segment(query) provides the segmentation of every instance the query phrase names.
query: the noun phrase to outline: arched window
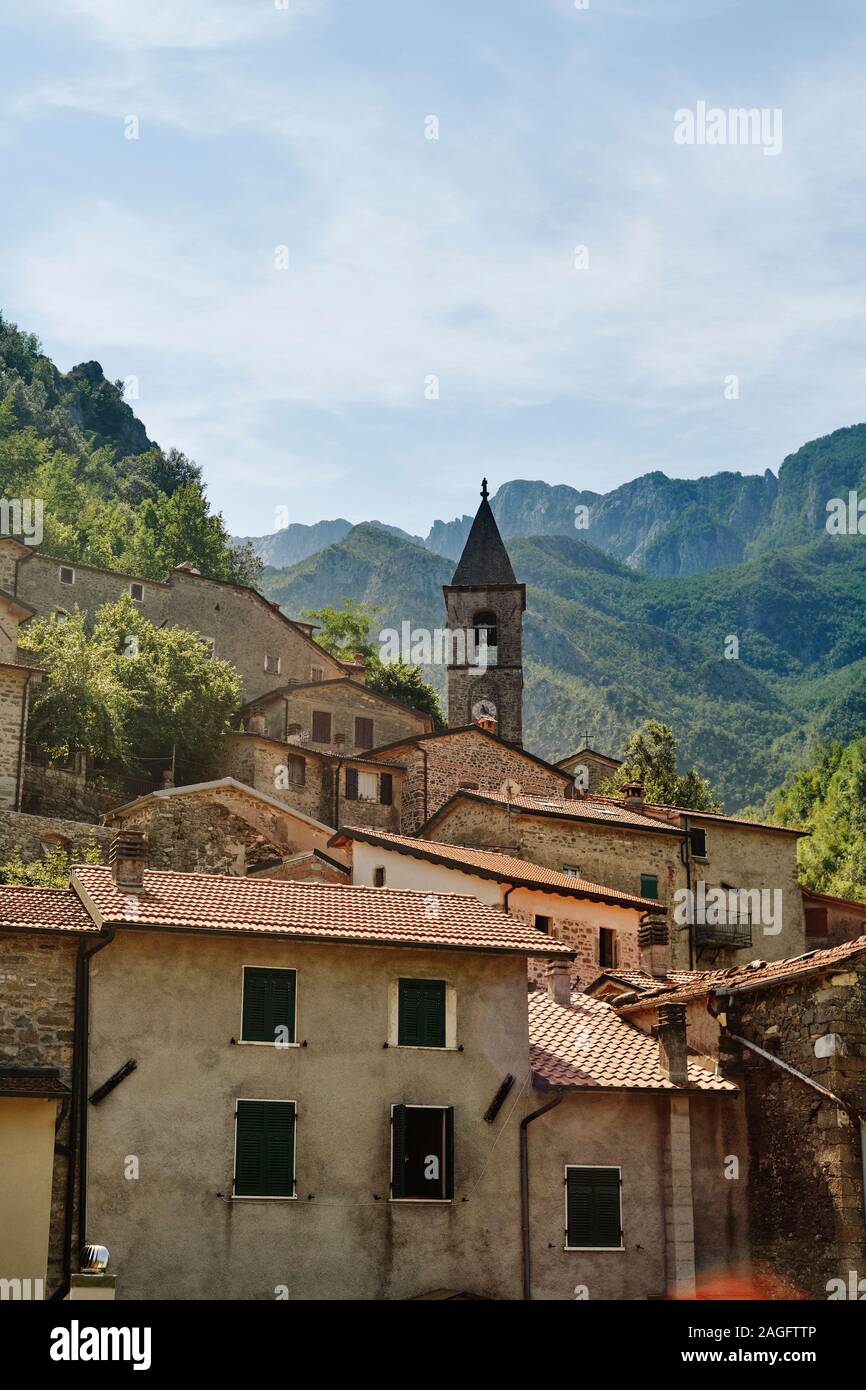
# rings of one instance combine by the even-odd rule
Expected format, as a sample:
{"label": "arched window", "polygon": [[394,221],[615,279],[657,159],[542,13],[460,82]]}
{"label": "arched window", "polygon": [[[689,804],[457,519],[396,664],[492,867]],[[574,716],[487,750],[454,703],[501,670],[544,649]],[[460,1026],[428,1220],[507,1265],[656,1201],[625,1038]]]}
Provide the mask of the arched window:
{"label": "arched window", "polygon": [[476,648],[486,639],[487,653],[494,653],[498,646],[498,622],[496,614],[488,609],[475,613],[473,620],[473,629]]}

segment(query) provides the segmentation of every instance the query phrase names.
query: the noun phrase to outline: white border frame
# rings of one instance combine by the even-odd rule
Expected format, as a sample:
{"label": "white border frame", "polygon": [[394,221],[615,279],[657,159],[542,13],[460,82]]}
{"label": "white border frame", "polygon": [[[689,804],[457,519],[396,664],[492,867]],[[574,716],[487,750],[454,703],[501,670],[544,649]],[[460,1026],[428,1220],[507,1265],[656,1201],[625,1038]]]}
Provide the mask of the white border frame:
{"label": "white border frame", "polygon": [[[234,1133],[231,1201],[251,1201],[286,1202],[298,1200],[296,1171],[297,1159],[297,1134],[298,1106],[297,1101],[287,1098],[259,1097],[238,1096],[233,1099],[234,1111]],[[294,1106],[292,1155],[293,1161],[291,1178],[294,1191],[292,1196],[261,1194],[235,1194],[237,1156],[237,1108],[239,1103],[252,1101],[270,1104],[290,1104]]]}
{"label": "white border frame", "polygon": [[[411,1206],[430,1205],[453,1205],[454,1197],[433,1198],[397,1197],[392,1196],[394,1159],[394,1136],[393,1117],[396,1106],[401,1105],[406,1109],[440,1110],[443,1114],[443,1125],[445,1112],[449,1110],[456,1112],[454,1105],[421,1104],[400,1102],[395,1102],[390,1104],[389,1139],[389,1203]],[[443,1161],[447,1162],[447,1155],[445,1151],[445,1138],[443,1134]],[[440,1051],[443,1049],[419,1049]]]}
{"label": "white border frame", "polygon": [[[601,1164],[567,1163],[564,1166],[564,1177],[563,1186],[565,1243],[563,1247],[563,1251],[621,1252],[625,1251],[622,1194],[623,1189],[622,1166],[614,1163]],[[568,1244],[568,1197],[567,1178],[568,1170],[573,1169],[615,1169],[619,1175],[619,1216],[621,1245],[617,1246],[589,1247],[583,1246],[572,1246]]]}
{"label": "white border frame", "polygon": [[[296,967],[284,966],[266,966],[259,964],[252,965],[242,964],[242,983],[240,1013],[240,1025],[236,1045],[267,1047],[281,1052],[300,1047],[298,1039],[298,971]],[[268,1042],[263,1040],[247,1040],[243,1038],[243,1015],[245,980],[245,972],[247,968],[252,969],[284,970],[294,972],[295,978],[293,1032],[294,1040],[289,1043]]]}

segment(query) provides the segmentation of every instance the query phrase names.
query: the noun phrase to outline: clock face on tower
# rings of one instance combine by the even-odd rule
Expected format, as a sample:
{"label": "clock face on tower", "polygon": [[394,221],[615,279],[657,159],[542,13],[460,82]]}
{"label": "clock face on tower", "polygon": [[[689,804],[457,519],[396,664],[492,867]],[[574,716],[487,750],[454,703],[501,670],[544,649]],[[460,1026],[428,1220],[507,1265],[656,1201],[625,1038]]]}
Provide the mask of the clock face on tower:
{"label": "clock face on tower", "polygon": [[472,705],[472,718],[476,721],[482,718],[497,719],[497,708],[494,702],[488,697],[482,697]]}

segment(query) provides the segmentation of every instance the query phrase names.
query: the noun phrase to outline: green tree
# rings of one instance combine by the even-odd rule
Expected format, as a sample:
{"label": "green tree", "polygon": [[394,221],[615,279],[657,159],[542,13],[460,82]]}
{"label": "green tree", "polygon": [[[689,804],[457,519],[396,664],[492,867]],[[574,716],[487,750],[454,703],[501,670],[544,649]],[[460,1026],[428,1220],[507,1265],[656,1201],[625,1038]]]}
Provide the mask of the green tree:
{"label": "green tree", "polygon": [[834,740],[820,747],[812,765],[791,777],[768,800],[766,814],[775,823],[804,829],[811,832],[797,843],[801,881],[816,891],[866,903],[866,737],[860,737],[844,747]]}
{"label": "green tree", "polygon": [[[0,866],[0,883],[7,885],[21,885],[39,887],[65,888],[68,884],[70,864],[74,861],[69,852],[58,846],[47,851],[42,859],[26,862],[17,854]],[[92,837],[85,849],[76,854],[74,862],[90,864],[102,864],[103,856],[99,846]]]}
{"label": "green tree", "polygon": [[445,721],[438,693],[432,685],[425,681],[420,667],[400,660],[383,664],[369,630],[381,609],[349,598],[340,607],[330,606],[304,612],[304,617],[320,625],[315,639],[328,652],[339,659],[350,660],[357,656],[365,661],[366,683],[369,688],[431,716],[436,730],[444,729]]}
{"label": "green tree", "polygon": [[31,621],[19,639],[49,674],[34,696],[30,725],[31,741],[54,759],[81,753],[93,762],[114,764],[130,772],[154,762],[175,756],[186,778],[205,775],[212,767],[221,734],[227,730],[241,694],[238,673],[229,663],[210,658],[201,638],[181,627],[157,627],[138,610],[129,595],[98,609],[91,632],[78,609],[63,622],[54,617]]}
{"label": "green tree", "polygon": [[677,773],[677,750],[675,738],[671,727],[658,720],[651,719],[646,721],[627,738],[621,766],[605,784],[603,790],[615,796],[626,782],[637,781],[643,783],[646,800],[653,803],[694,810],[720,811],[721,805],[708,781],[693,769],[681,775]]}

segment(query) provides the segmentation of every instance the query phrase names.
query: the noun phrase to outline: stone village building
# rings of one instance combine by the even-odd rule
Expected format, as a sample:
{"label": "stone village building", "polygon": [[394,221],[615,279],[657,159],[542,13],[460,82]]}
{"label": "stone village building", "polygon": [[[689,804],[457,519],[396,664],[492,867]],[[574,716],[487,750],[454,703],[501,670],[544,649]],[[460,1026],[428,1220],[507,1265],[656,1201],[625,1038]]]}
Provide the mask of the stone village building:
{"label": "stone village building", "polygon": [[[521,625],[525,601],[485,498],[445,599],[450,623],[471,628],[497,656],[482,675],[459,663],[449,670],[449,731],[433,736],[426,719],[366,690],[359,667],[327,656],[306,624],[292,622],[254,591],[209,581],[182,565],[162,584],[52,560],[0,539],[0,582],[15,622],[78,602],[87,612],[125,591],[151,615],[192,627],[241,670],[248,703],[224,743],[217,781],[149,793],[113,807],[104,827],[71,817],[19,813],[21,785],[0,813],[0,853],[114,843],[111,868],[77,866],[68,890],[0,888],[0,1157],[16,1177],[0,1221],[0,1278],[47,1278],[50,1293],[66,1288],[84,1237],[110,1245],[122,1296],[254,1296],[407,1298],[450,1287],[481,1297],[534,1298],[690,1296],[735,1271],[765,1271],[818,1298],[830,1265],[855,1258],[864,1185],[855,1163],[863,1014],[859,948],[801,971],[805,917],[796,878],[795,831],[646,804],[634,783],[620,799],[598,794],[606,762],[586,748],[554,767],[522,749]],[[782,891],[781,932],[738,920],[734,933],[677,926],[672,895],[702,878],[712,886]],[[190,1253],[164,1285],[163,1232],[181,1229]],[[852,932],[860,917],[823,903],[829,933]],[[803,1227],[799,1194],[814,1189],[821,1213],[814,1234]],[[292,1033],[285,1048],[257,1035],[264,1017]],[[810,1253],[818,1233],[833,1248],[810,1277]],[[774,1124],[791,1149],[784,1162],[770,1132]],[[775,1227],[760,1215],[767,1202],[784,1214]],[[724,1173],[729,1156],[739,1157],[739,1182]],[[128,1155],[138,1159],[139,1177],[124,1175]],[[417,1143],[437,1173],[425,1178]],[[589,765],[589,792],[574,776]]]}
{"label": "stone village building", "polygon": [[[19,1160],[16,1180],[27,1200],[3,1212],[16,1244],[0,1244],[0,1278],[18,1278],[9,1250],[35,1271],[47,1252],[48,1290],[63,1293],[82,1239],[108,1244],[120,1298],[266,1298],[414,1298],[447,1288],[486,1298],[572,1299],[578,1285],[592,1297],[689,1296],[706,1268],[747,1252],[742,1190],[730,1189],[719,1207],[717,1171],[743,1120],[736,1086],[687,1057],[685,1032],[662,1023],[658,1042],[621,1018],[610,1004],[570,992],[567,946],[461,893],[263,881],[147,869],[140,835],[124,830],[112,848],[112,867],[76,866],[68,890],[0,888],[0,945],[33,1036],[26,1055],[72,1098],[55,1158],[53,1219],[36,1198],[46,1185],[48,1126],[25,1125],[20,1105],[5,1129],[18,1148],[41,1144],[31,1179]],[[526,959],[549,958],[546,987],[526,997]],[[164,1260],[166,1230],[173,1231],[174,1258]]]}

